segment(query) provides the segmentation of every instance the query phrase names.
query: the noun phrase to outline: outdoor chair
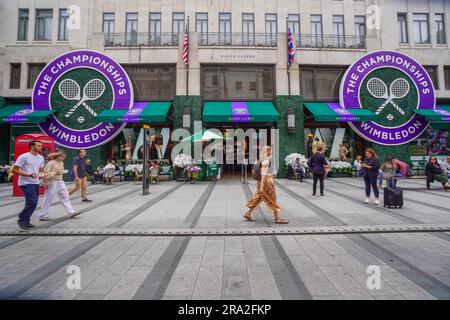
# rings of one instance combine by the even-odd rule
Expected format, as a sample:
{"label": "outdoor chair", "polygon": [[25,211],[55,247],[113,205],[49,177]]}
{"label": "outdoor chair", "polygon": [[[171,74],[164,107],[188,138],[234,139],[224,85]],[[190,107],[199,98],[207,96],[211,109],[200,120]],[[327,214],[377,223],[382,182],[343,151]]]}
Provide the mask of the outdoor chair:
{"label": "outdoor chair", "polygon": [[115,168],[106,168],[105,171],[104,175],[106,182],[108,185],[113,184],[114,177],[115,173]]}
{"label": "outdoor chair", "polygon": [[141,172],[136,168],[134,168],[134,180],[136,184],[138,184],[140,180],[141,181],[143,177],[143,173]]}
{"label": "outdoor chair", "polygon": [[151,169],[150,170],[150,182],[153,183],[158,183],[159,181],[159,168],[153,168]]}

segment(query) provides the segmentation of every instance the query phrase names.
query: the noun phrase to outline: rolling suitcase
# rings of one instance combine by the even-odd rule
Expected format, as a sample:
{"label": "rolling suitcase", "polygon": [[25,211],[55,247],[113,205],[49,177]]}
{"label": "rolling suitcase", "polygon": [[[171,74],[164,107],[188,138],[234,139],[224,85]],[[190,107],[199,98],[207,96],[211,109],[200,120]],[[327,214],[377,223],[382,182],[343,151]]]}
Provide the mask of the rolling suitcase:
{"label": "rolling suitcase", "polygon": [[398,208],[402,208],[403,206],[403,190],[400,188],[384,188],[384,207],[392,208],[390,207]]}

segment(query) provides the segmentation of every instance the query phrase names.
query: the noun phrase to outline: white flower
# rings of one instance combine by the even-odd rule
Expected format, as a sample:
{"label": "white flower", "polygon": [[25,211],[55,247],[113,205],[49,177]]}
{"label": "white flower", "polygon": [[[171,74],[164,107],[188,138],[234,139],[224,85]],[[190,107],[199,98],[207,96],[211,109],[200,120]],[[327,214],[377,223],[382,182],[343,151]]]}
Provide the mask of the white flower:
{"label": "white flower", "polygon": [[341,169],[350,168],[352,167],[351,163],[344,161],[330,161],[330,164],[331,168],[337,169]]}
{"label": "white flower", "polygon": [[126,172],[135,172],[136,169],[140,174],[143,170],[143,164],[128,164],[125,169]]}
{"label": "white flower", "polygon": [[292,153],[285,157],[285,164],[287,165],[291,165],[296,162],[296,159],[299,158],[300,160],[300,162],[305,168],[308,167],[307,164],[308,160],[304,155],[297,153]]}
{"label": "white flower", "polygon": [[180,154],[176,156],[173,162],[174,165],[178,167],[183,168],[187,166],[192,164],[192,157],[188,155],[182,154]]}

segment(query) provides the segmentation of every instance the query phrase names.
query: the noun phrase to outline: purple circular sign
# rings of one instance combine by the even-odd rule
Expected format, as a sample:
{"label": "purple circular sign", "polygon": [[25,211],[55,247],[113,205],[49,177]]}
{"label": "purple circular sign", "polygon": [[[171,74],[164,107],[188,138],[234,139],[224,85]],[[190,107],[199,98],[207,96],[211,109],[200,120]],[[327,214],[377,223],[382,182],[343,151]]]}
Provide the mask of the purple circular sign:
{"label": "purple circular sign", "polygon": [[[361,103],[362,85],[366,79],[368,93],[380,101],[376,114],[390,107],[393,113],[388,114],[387,119],[391,120],[394,113],[405,114],[404,108],[415,109],[435,109],[435,93],[432,81],[425,69],[416,61],[405,54],[395,51],[375,51],[360,58],[348,68],[341,83],[340,92],[340,104],[345,108],[368,108]],[[364,122],[353,122],[349,123],[353,130],[367,140],[384,145],[400,145],[405,144],[419,137],[425,130],[429,124],[424,117],[413,114],[410,118],[395,126],[380,125],[377,120]],[[380,68],[400,71],[404,77],[400,77],[388,83],[388,76],[384,80],[382,74],[372,78],[371,73]],[[396,102],[400,101],[410,93],[417,96],[417,104],[399,106]],[[415,86],[409,85],[410,81]]]}
{"label": "purple circular sign", "polygon": [[[76,109],[82,109],[88,115],[94,117],[98,114],[86,103],[100,98],[106,92],[112,92],[112,99],[111,109],[120,110],[133,108],[133,89],[129,78],[126,72],[116,61],[101,53],[89,50],[78,50],[61,55],[46,65],[37,78],[33,91],[32,100],[33,110],[50,110],[54,108],[51,97],[53,90],[59,90],[60,94],[71,104],[71,108],[52,116],[44,123],[39,124],[42,131],[49,136],[55,139],[56,143],[65,147],[74,149],[85,148],[91,148],[106,143],[121,132],[126,123],[97,123],[91,127],[80,130],[74,126],[70,127],[67,123],[62,123],[61,119],[68,118],[72,116],[76,117]],[[106,78],[107,82],[99,79],[92,79],[84,85],[75,79],[64,80],[56,86],[57,81],[69,71],[83,68],[96,71]],[[79,123],[84,123],[84,117],[78,116]],[[110,86],[110,90],[105,90],[106,86]]]}

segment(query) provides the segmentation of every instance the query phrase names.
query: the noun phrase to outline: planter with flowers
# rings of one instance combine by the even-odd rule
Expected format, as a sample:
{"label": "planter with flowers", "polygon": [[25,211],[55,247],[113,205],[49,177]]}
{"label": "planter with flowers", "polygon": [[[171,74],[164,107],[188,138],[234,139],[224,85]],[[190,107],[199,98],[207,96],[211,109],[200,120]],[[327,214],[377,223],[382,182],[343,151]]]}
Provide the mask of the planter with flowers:
{"label": "planter with flowers", "polygon": [[188,155],[182,154],[178,154],[175,158],[173,162],[173,166],[175,170],[175,176],[177,181],[185,181],[185,168],[189,166],[192,166],[192,157]]}
{"label": "planter with flowers", "polygon": [[352,167],[351,163],[344,161],[330,161],[330,165],[331,169],[330,175],[333,177],[343,177],[352,176]]}
{"label": "planter with flowers", "polygon": [[294,177],[294,173],[291,165],[295,163],[297,158],[301,159],[300,160],[300,162],[303,166],[305,170],[305,174],[306,173],[308,166],[308,160],[304,155],[297,153],[291,153],[285,157],[285,163],[287,170],[288,174],[288,178],[292,178],[291,179]]}
{"label": "planter with flowers", "polygon": [[141,164],[129,164],[125,167],[124,172],[124,178],[127,182],[128,181],[132,180],[135,176],[136,173],[142,174],[143,169],[143,165]]}

